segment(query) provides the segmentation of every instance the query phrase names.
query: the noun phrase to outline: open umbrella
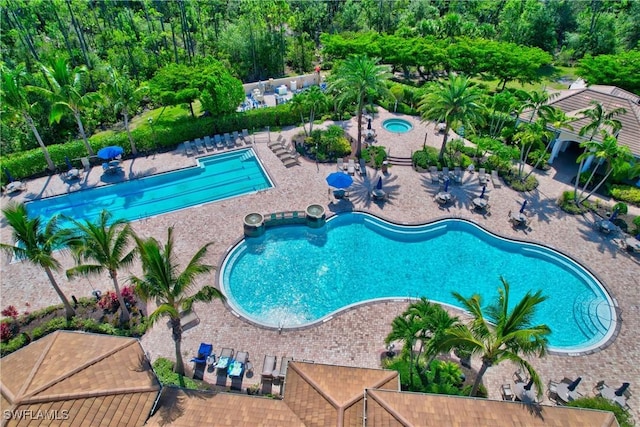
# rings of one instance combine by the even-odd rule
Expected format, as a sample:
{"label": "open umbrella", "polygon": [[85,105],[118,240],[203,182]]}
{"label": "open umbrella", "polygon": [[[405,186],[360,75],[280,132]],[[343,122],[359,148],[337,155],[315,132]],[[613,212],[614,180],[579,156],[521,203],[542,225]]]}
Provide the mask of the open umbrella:
{"label": "open umbrella", "polygon": [[379,178],[376,185],[376,189],[381,190],[382,188],[382,177],[379,177]]}
{"label": "open umbrella", "polygon": [[569,391],[574,391],[580,382],[581,382],[582,378],[580,377],[577,378],[577,379],[572,382],[572,383],[567,386],[569,387],[567,387]]}
{"label": "open umbrella", "polygon": [[519,212],[522,214],[523,213],[524,213],[525,208],[527,204],[527,200],[525,200],[522,205]]}
{"label": "open umbrella", "polygon": [[482,190],[482,191],[479,197],[482,198],[484,197],[486,189],[486,185],[483,185]]}
{"label": "open umbrella", "polygon": [[342,172],[334,172],[327,176],[326,181],[329,186],[337,188],[347,188],[353,184],[353,178],[349,175]]}
{"label": "open umbrella", "polygon": [[108,146],[101,149],[97,152],[97,156],[102,159],[107,160],[113,159],[114,158],[124,153],[124,149],[122,147],[118,146]]}

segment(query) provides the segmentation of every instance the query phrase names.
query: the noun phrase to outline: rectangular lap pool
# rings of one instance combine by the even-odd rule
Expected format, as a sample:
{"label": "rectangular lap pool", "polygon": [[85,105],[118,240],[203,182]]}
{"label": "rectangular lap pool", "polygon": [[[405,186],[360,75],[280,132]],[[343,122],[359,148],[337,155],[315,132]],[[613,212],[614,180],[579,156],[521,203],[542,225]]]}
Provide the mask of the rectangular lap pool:
{"label": "rectangular lap pool", "polygon": [[95,220],[103,209],[108,209],[117,220],[121,218],[132,221],[210,202],[229,198],[271,188],[273,184],[257,158],[254,151],[249,148],[197,159],[196,166],[143,178],[85,190],[27,203],[27,209],[31,217],[40,216],[44,222],[56,214],[63,214],[78,220]]}

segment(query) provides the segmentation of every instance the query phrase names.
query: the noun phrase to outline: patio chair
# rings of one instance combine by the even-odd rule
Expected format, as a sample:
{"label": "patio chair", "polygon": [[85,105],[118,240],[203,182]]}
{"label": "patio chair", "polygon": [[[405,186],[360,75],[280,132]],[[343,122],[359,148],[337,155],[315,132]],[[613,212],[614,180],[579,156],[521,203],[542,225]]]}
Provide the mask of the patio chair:
{"label": "patio chair", "polygon": [[491,179],[492,183],[495,188],[500,188],[501,186],[500,177],[499,179],[498,171],[496,170],[492,170],[491,173]]}
{"label": "patio chair", "polygon": [[204,153],[205,151],[205,149],[201,139],[199,138],[195,140],[195,144],[197,152],[200,154]]}
{"label": "patio chair", "polygon": [[292,157],[290,158],[289,158],[282,160],[285,167],[289,168],[295,165],[300,165],[300,164],[297,158]]}
{"label": "patio chair", "polygon": [[212,354],[213,349],[213,345],[211,344],[205,343],[201,343],[196,357],[191,359],[191,362],[193,362],[197,364],[206,364],[207,362],[208,357]]}
{"label": "patio chair", "polygon": [[355,163],[354,159],[349,159],[348,165],[347,167],[347,171],[350,175],[354,175],[355,173]]}
{"label": "patio chair", "polygon": [[224,138],[225,144],[227,148],[232,148],[235,146],[235,142],[232,139],[230,134],[228,133],[224,133]]}
{"label": "patio chair", "polygon": [[439,183],[439,178],[438,171],[436,166],[430,166],[429,169],[430,174],[432,182],[433,183]]}
{"label": "patio chair", "polygon": [[224,149],[225,147],[225,145],[220,135],[219,134],[215,134],[217,135],[214,135],[214,141],[216,145],[216,148],[220,149]]}
{"label": "patio chair", "polygon": [[207,135],[207,136],[204,137],[204,142],[205,146],[208,151],[213,151],[215,148],[215,146],[211,140],[211,137]]}
{"label": "patio chair", "polygon": [[233,141],[235,145],[240,145],[239,135],[237,131],[233,131],[232,134],[232,141]]}
{"label": "patio chair", "polygon": [[553,381],[549,381],[547,395],[549,399],[557,403],[558,397],[557,393],[557,389],[558,383],[557,383]]}
{"label": "patio chair", "polygon": [[251,143],[250,135],[249,134],[247,129],[242,129],[241,137],[245,144],[248,145]]}
{"label": "patio chair", "polygon": [[479,168],[478,173],[478,179],[480,184],[483,185],[487,183],[487,179],[486,172],[485,168]]}
{"label": "patio chair", "polygon": [[360,172],[361,176],[365,176],[367,175],[366,166],[366,162],[362,157],[359,161],[360,168]]}
{"label": "patio chair", "polygon": [[461,184],[462,182],[462,171],[460,167],[456,167],[454,168],[453,177],[453,182],[457,184]]}
{"label": "patio chair", "polygon": [[261,380],[273,380],[278,373],[276,370],[277,359],[276,356],[265,355],[263,362],[263,369],[261,375]]}
{"label": "patio chair", "polygon": [[228,375],[231,377],[243,377],[245,369],[249,356],[248,352],[240,351],[236,355],[235,359],[229,364],[228,371]]}
{"label": "patio chair", "polygon": [[184,144],[185,150],[185,154],[188,156],[192,156],[194,153],[193,147],[189,141],[185,141]]}
{"label": "patio chair", "polygon": [[217,362],[215,366],[218,370],[222,371],[226,371],[233,356],[234,352],[235,351],[231,348],[223,348],[221,351],[220,355]]}
{"label": "patio chair", "polygon": [[278,373],[278,378],[282,381],[285,379],[289,362],[293,361],[293,357],[287,357],[283,356],[281,359],[280,369]]}
{"label": "patio chair", "polygon": [[344,163],[344,159],[342,158],[338,158],[337,161],[337,170],[339,171],[343,171],[345,167]]}
{"label": "patio chair", "polygon": [[502,399],[505,400],[512,401],[514,397],[513,391],[512,390],[510,384],[506,383],[508,384],[502,384],[501,387],[501,391]]}

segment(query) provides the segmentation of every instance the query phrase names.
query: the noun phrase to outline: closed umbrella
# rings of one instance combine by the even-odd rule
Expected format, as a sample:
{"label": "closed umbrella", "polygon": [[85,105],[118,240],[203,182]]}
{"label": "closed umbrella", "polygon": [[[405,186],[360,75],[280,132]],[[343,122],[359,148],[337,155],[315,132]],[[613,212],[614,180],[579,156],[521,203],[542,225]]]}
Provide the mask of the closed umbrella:
{"label": "closed umbrella", "polygon": [[618,212],[618,208],[615,208],[613,212],[609,219],[610,222],[612,222],[617,218]]}
{"label": "closed umbrella", "polygon": [[382,188],[382,177],[379,177],[379,178],[376,185],[376,189],[381,190]]}
{"label": "closed umbrella", "polygon": [[625,392],[629,386],[631,384],[628,382],[624,382],[620,388],[615,391],[615,395],[618,396],[622,396]]}
{"label": "closed umbrella", "polygon": [[10,183],[15,181],[14,179],[7,168],[3,168],[3,170],[7,178],[7,179]]}
{"label": "closed umbrella", "polygon": [[484,197],[486,189],[486,185],[485,184],[482,188],[482,191],[480,196],[478,197],[482,198]]}
{"label": "closed umbrella", "polygon": [[446,179],[445,177],[444,186],[444,192],[447,192],[448,190],[449,181],[450,181],[448,177]]}
{"label": "closed umbrella", "polygon": [[524,213],[525,208],[527,204],[527,200],[525,200],[522,205],[519,212],[522,214],[523,213]]}
{"label": "closed umbrella", "polygon": [[124,153],[124,149],[122,147],[118,146],[108,146],[101,149],[97,152],[97,156],[102,159],[107,160],[109,160],[121,155]]}
{"label": "closed umbrella", "polygon": [[353,178],[349,175],[342,172],[334,172],[327,176],[326,181],[329,186],[337,188],[347,188],[353,184]]}
{"label": "closed umbrella", "polygon": [[370,130],[372,129],[372,122],[371,118],[368,118],[368,120],[367,129]]}
{"label": "closed umbrella", "polygon": [[525,390],[530,390],[534,382],[533,378],[530,379],[530,380],[524,387]]}
{"label": "closed umbrella", "polygon": [[567,386],[569,387],[567,387],[569,391],[574,391],[580,382],[581,382],[582,378],[580,377],[577,378],[577,379],[572,382],[572,383]]}

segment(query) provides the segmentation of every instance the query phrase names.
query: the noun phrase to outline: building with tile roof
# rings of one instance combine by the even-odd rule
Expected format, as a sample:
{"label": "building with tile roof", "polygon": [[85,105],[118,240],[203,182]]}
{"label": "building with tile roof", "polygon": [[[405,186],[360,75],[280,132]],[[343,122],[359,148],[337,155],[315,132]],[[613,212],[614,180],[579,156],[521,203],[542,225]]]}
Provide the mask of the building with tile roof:
{"label": "building with tile roof", "polygon": [[160,385],[138,339],[71,331],[56,331],[1,359],[0,400],[3,413],[2,426],[53,425],[86,426],[142,426],[149,416],[160,390]]}

